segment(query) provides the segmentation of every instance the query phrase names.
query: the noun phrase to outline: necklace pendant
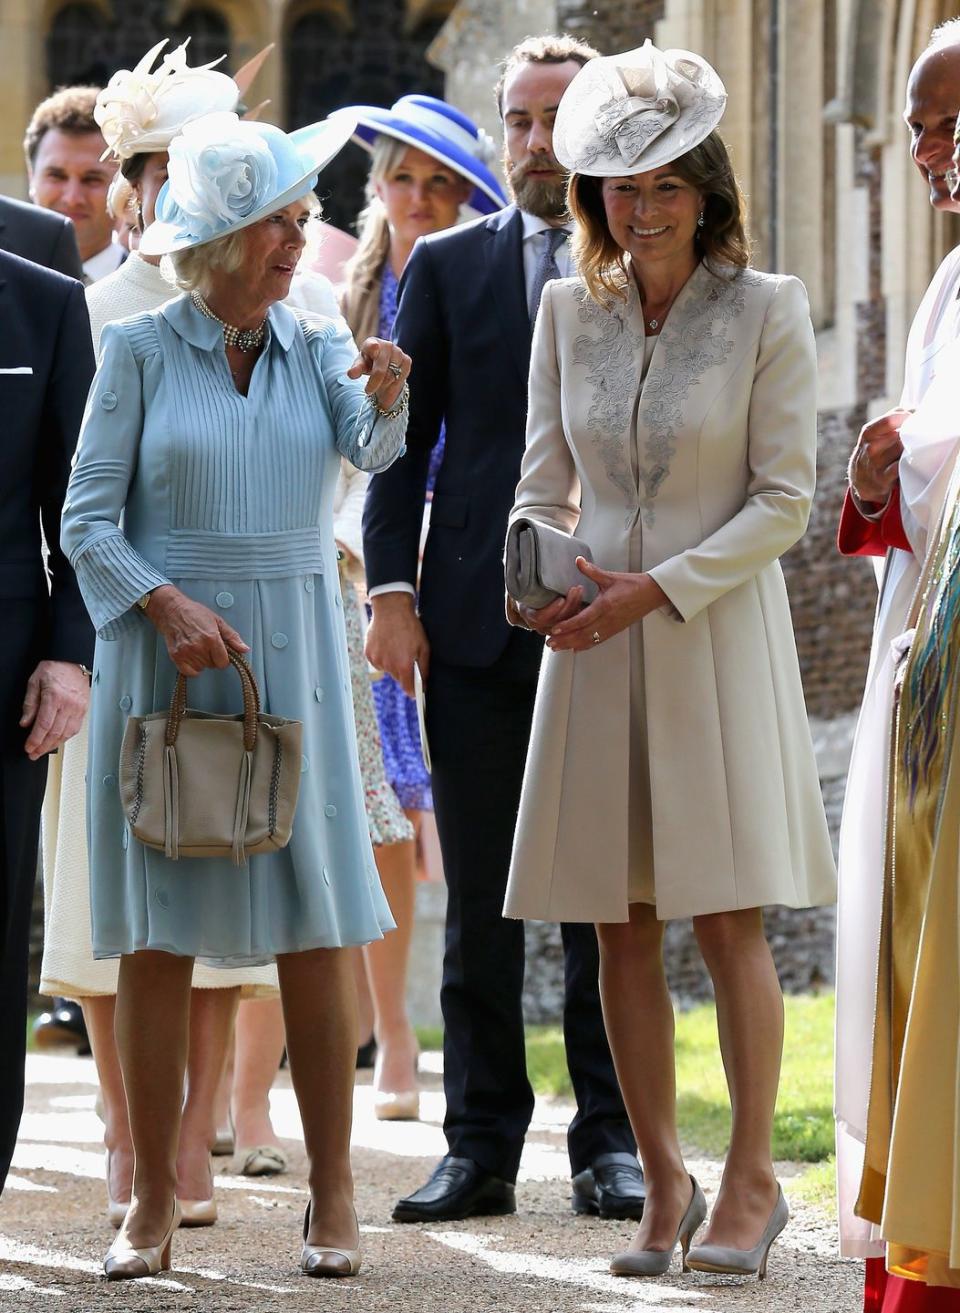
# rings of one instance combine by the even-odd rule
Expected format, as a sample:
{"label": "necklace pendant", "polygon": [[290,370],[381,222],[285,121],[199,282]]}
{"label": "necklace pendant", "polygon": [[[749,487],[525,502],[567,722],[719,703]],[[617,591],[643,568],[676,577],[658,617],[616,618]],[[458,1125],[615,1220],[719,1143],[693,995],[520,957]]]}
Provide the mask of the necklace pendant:
{"label": "necklace pendant", "polygon": [[659,325],[659,319],[652,319],[648,321],[648,325],[651,330],[656,330]]}
{"label": "necklace pendant", "polygon": [[260,329],[255,330],[245,329],[239,332],[237,336],[237,346],[240,351],[245,352],[251,351],[258,345],[260,334]]}

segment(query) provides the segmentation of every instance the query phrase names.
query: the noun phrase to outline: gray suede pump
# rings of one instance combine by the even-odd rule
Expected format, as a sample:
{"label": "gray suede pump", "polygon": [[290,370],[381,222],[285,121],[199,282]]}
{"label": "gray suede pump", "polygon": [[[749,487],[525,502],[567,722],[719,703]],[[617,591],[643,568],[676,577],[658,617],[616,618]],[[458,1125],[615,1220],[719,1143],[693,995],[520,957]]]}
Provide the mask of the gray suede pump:
{"label": "gray suede pump", "polygon": [[778,1198],[769,1220],[757,1245],[749,1250],[740,1250],[723,1246],[706,1244],[692,1247],[687,1257],[687,1262],[690,1269],[703,1272],[745,1276],[757,1275],[762,1280],[766,1274],[768,1255],[773,1242],[785,1228],[789,1217],[789,1210],[781,1189],[778,1184]]}
{"label": "gray suede pump", "polygon": [[674,1243],[666,1250],[649,1250],[625,1251],[614,1256],[610,1264],[610,1272],[615,1275],[624,1276],[651,1277],[664,1275],[669,1269],[677,1244],[681,1245],[682,1261],[682,1270],[687,1271],[687,1254],[693,1236],[706,1218],[707,1206],[704,1195],[697,1181],[691,1175],[690,1179],[693,1190],[692,1198],[680,1223]]}

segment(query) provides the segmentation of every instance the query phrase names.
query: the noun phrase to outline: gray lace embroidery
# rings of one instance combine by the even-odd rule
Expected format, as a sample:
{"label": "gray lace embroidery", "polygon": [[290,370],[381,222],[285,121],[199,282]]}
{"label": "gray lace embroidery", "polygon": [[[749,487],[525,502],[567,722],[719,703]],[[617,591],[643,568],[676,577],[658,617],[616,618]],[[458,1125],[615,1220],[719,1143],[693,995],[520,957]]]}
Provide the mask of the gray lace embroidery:
{"label": "gray lace embroidery", "polygon": [[638,364],[643,354],[643,336],[629,327],[627,307],[604,310],[582,292],[578,318],[595,330],[574,340],[574,360],[588,366],[588,380],[595,394],[586,421],[607,476],[626,496],[631,510],[639,509],[648,528],[655,522],[655,498],[668,476],[688,395],[707,371],[724,362],[735,348],[727,330],[745,307],[745,287],[760,280],[752,271],[745,271],[730,279],[705,276],[706,289],[694,289],[675,321],[668,320],[644,386],[636,423],[648,432],[636,485],[625,455],[625,435],[629,434],[632,410],[639,390]]}

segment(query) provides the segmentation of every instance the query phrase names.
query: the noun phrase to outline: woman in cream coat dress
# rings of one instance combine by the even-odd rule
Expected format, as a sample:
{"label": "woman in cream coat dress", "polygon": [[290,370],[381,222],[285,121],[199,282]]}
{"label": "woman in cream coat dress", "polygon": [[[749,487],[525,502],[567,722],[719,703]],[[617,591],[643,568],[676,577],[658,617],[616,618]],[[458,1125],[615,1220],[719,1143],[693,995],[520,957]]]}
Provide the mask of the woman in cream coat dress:
{"label": "woman in cream coat dress", "polygon": [[[677,1242],[685,1248],[707,1212],[702,1193],[684,1169],[676,1128],[672,1011],[660,957],[664,920],[690,916],[715,987],[722,1052],[734,1109],[730,1152],[710,1227],[689,1256],[691,1267],[744,1274],[765,1270],[768,1246],[786,1223],[787,1209],[773,1173],[770,1142],[782,1043],[782,999],[761,920],[765,903],[802,907],[834,901],[835,872],[806,716],[786,590],[778,559],[805,530],[814,487],[816,446],[815,351],[805,292],[799,281],[749,270],[739,191],[716,127],[726,96],[710,65],[687,52],[660,52],[648,44],[642,50],[585,65],[562,99],[553,138],[558,159],[572,170],[569,206],[578,223],[578,266],[584,278],[547,284],[532,345],[527,447],[511,520],[530,519],[575,534],[589,546],[595,565],[579,564],[600,594],[585,610],[579,586],[539,612],[508,602],[508,614],[548,635],[520,809],[505,915],[598,923],[605,1021],[647,1180],[647,1209],[632,1247],[612,1264],[623,1275],[661,1275]],[[644,129],[673,97],[658,133],[632,132],[645,87],[652,85]]]}

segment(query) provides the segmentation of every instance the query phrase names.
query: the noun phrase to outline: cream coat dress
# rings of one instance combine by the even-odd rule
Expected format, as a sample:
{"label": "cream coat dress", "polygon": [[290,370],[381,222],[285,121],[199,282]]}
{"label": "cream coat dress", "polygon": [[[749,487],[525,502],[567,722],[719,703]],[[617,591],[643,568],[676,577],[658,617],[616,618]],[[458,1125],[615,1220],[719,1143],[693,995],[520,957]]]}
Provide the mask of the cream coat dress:
{"label": "cream coat dress", "polygon": [[527,447],[512,516],[530,516],[584,538],[603,569],[649,571],[673,604],[584,653],[546,652],[540,678],[505,908],[506,916],[560,921],[626,921],[633,886],[644,884],[661,920],[773,904],[803,907],[833,902],[835,871],[803,696],[788,600],[778,559],[805,531],[814,489],[816,449],[815,346],[804,287],[797,279],[699,265],[672,306],[641,386],[645,328],[636,284],[608,310],[595,303],[577,279],[549,283],[543,296],[532,349]]}

